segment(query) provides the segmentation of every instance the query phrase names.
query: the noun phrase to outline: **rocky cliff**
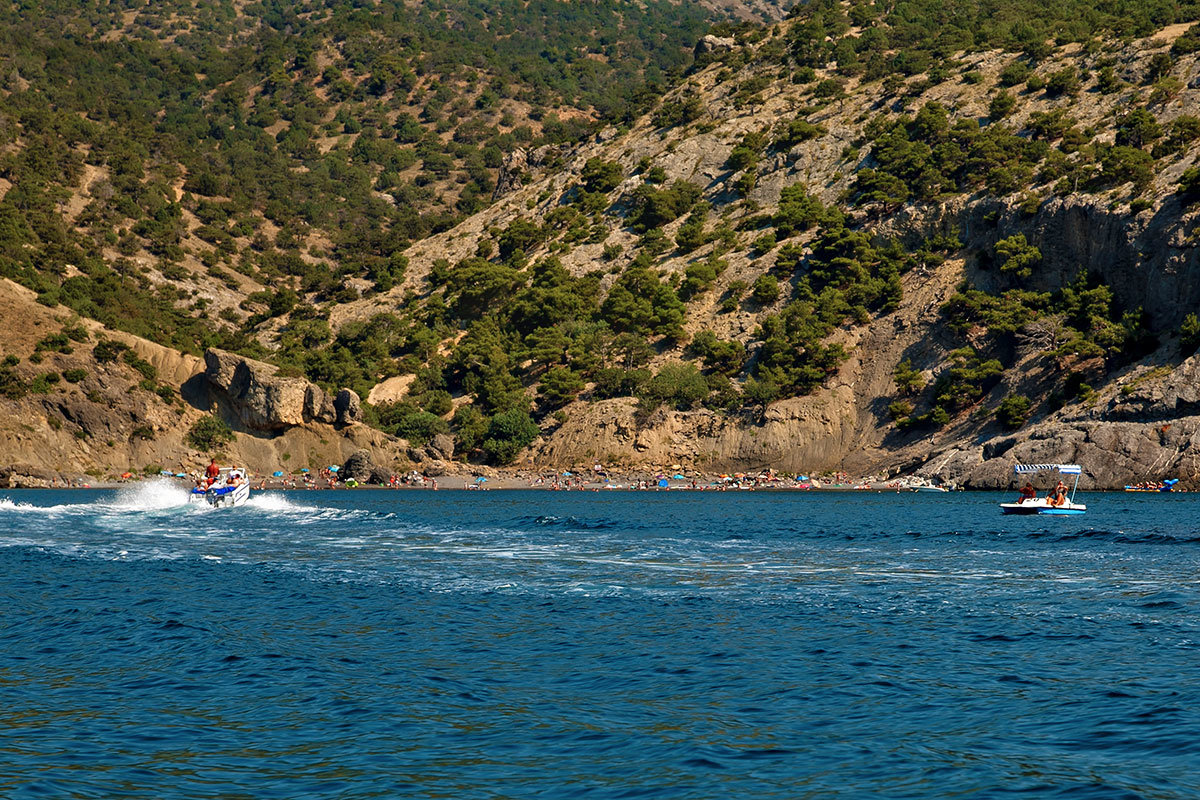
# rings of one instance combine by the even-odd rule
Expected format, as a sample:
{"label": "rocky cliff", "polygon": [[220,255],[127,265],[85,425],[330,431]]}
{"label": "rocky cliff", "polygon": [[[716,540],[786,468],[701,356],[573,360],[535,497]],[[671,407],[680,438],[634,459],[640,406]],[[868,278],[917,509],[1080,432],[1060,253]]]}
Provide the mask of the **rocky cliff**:
{"label": "rocky cliff", "polygon": [[[332,397],[306,380],[279,376],[275,366],[218,350],[209,350],[203,360],[72,316],[66,310],[38,304],[32,292],[0,278],[0,315],[10,326],[8,349],[18,364],[3,367],[4,394],[0,398],[0,437],[4,442],[0,471],[0,486],[46,486],[53,482],[107,480],[122,473],[200,468],[210,455],[188,443],[188,430],[206,414],[214,414],[233,429],[233,441],[218,448],[223,461],[243,465],[258,475],[305,466],[316,468],[342,463],[351,455],[363,449],[380,468],[395,471],[408,465],[403,443],[363,424],[358,395],[346,389]],[[65,330],[72,332],[67,344],[44,348]]]}

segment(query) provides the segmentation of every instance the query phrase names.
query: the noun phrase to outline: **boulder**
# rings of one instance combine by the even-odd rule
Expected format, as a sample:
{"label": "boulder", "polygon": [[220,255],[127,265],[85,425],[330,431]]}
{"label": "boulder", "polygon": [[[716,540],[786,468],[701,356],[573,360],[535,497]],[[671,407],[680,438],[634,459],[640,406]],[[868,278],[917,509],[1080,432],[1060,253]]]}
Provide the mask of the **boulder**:
{"label": "boulder", "polygon": [[697,57],[708,54],[732,51],[736,45],[736,40],[731,37],[720,37],[710,34],[708,34],[700,38],[694,49],[694,53]]}
{"label": "boulder", "polygon": [[360,398],[353,390],[343,388],[338,393],[333,403],[336,414],[336,424],[341,425],[348,425],[362,422],[363,416]]}
{"label": "boulder", "polygon": [[426,451],[434,458],[438,460],[449,460],[453,456],[455,444],[454,438],[450,434],[440,433],[435,435],[426,447]]}
{"label": "boulder", "polygon": [[360,449],[353,453],[342,466],[338,474],[339,478],[343,480],[353,479],[361,483],[370,482],[373,474],[377,467],[374,462],[370,450]]}
{"label": "boulder", "polygon": [[523,185],[523,179],[529,168],[527,151],[522,148],[516,148],[504,156],[498,172],[496,184],[493,195],[493,201],[510,193]]}
{"label": "boulder", "polygon": [[29,464],[15,464],[11,465],[0,466],[0,488],[18,489],[23,488],[48,488],[58,477],[54,471],[41,467]]}

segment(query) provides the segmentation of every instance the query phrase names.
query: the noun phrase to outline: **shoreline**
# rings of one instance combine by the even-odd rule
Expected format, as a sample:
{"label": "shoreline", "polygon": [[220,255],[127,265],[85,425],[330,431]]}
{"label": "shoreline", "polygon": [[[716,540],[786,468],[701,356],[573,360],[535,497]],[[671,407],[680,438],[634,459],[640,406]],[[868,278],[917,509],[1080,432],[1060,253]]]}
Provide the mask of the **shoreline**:
{"label": "shoreline", "polygon": [[[608,482],[584,481],[569,484],[533,483],[526,479],[503,477],[490,477],[478,484],[476,476],[439,476],[438,480],[428,479],[425,485],[401,483],[396,485],[364,484],[349,485],[339,482],[332,485],[292,485],[280,479],[252,482],[252,492],[265,491],[295,493],[364,491],[426,492],[431,491],[472,492],[500,491],[661,493],[666,492],[716,493],[743,492],[778,492],[785,493],[808,492],[843,494],[848,493],[939,494],[969,490],[963,489],[939,490],[897,483],[893,481],[855,484],[801,484],[781,480],[759,485],[749,485],[697,479],[695,487],[689,481],[669,480],[665,486],[649,482],[639,485],[643,479],[622,477]],[[138,479],[60,485],[20,486],[7,488],[12,491],[67,490],[118,490],[163,481],[181,489],[190,489],[192,484],[178,479],[155,476]],[[1086,493],[1099,492],[1157,494],[1189,494],[1189,490],[1177,488],[1167,492],[1138,489],[1096,487],[1079,490]],[[1014,492],[1016,487],[975,488],[968,491]]]}

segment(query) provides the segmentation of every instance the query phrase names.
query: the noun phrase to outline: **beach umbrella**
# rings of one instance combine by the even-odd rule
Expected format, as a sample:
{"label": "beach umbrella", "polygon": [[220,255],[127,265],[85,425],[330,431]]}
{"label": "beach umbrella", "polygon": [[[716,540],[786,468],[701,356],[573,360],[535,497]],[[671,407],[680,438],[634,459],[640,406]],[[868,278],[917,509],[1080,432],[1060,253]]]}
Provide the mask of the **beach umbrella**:
{"label": "beach umbrella", "polygon": [[179,478],[184,478],[188,477],[186,473],[181,472],[177,473],[176,473],[174,477]]}
{"label": "beach umbrella", "polygon": [[328,470],[335,473],[339,471],[340,470],[340,466],[336,465],[332,465],[328,467]]}
{"label": "beach umbrella", "polygon": [[564,471],[560,474],[564,477],[572,477],[573,473],[569,471]]}
{"label": "beach umbrella", "polygon": [[474,482],[477,484],[481,484],[487,482],[487,478],[482,476],[476,478]]}
{"label": "beach umbrella", "polygon": [[283,477],[284,473],[284,472],[277,470],[272,473],[273,477]]}
{"label": "beach umbrella", "polygon": [[310,472],[311,471],[307,468],[303,468],[299,471],[302,473],[306,474]]}
{"label": "beach umbrella", "polygon": [[123,479],[128,479],[132,477],[132,473],[130,472],[123,472],[120,477]]}
{"label": "beach umbrella", "polygon": [[676,473],[678,474],[673,475],[672,478],[678,480],[682,480],[686,479],[684,475],[680,474]]}
{"label": "beach umbrella", "polygon": [[167,470],[161,470],[159,474],[162,476],[171,477],[175,476],[174,475],[171,471]]}
{"label": "beach umbrella", "polygon": [[658,482],[658,487],[668,487],[670,482],[665,478],[661,478]]}

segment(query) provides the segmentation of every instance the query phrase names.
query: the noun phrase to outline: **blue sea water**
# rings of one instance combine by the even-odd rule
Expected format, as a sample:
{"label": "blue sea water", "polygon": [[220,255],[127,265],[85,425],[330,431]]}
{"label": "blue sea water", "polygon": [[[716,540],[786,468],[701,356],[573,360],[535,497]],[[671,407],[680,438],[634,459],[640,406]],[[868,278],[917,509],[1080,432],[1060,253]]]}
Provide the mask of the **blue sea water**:
{"label": "blue sea water", "polygon": [[1085,798],[1195,798],[1200,792],[1200,497],[1092,493],[1085,518],[1002,517],[994,494],[401,492],[262,493],[237,510],[187,507],[182,489],[152,483],[119,492],[0,492],[0,798]]}

